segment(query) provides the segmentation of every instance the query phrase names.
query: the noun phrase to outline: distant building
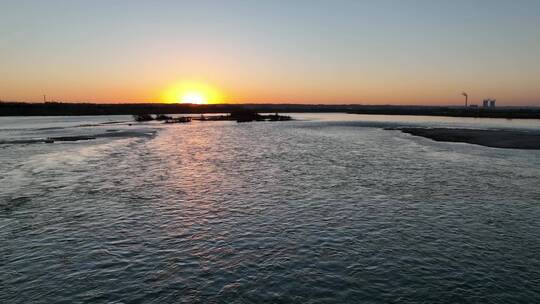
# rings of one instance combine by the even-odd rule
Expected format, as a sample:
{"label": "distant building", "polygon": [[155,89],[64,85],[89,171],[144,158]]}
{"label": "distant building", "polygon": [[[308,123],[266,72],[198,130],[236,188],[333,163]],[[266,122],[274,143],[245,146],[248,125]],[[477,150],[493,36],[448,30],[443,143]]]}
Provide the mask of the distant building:
{"label": "distant building", "polygon": [[495,108],[496,101],[495,99],[491,99],[487,98],[489,99],[484,99],[483,102],[483,108]]}

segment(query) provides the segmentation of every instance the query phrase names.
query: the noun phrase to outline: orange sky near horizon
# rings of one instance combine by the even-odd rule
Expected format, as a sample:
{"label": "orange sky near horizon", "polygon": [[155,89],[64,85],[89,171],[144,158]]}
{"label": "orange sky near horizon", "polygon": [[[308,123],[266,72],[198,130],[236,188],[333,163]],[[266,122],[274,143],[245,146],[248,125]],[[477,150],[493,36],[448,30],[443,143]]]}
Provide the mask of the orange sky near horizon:
{"label": "orange sky near horizon", "polygon": [[[430,105],[460,105],[464,102],[461,93],[464,87],[457,84],[450,85],[437,83],[436,80],[419,83],[397,81],[393,83],[381,81],[384,85],[378,84],[375,80],[369,81],[334,83],[327,81],[324,86],[316,84],[272,83],[266,82],[264,86],[250,85],[246,80],[242,83],[236,83],[229,81],[223,81],[224,85],[220,85],[220,81],[196,80],[201,83],[218,91],[221,97],[217,99],[208,99],[209,103],[292,103],[315,104],[407,104]],[[189,83],[193,80],[163,80],[167,85],[156,84],[156,79],[143,84],[141,80],[119,85],[113,81],[92,81],[91,85],[78,83],[70,84],[65,81],[52,81],[47,85],[47,89],[43,89],[40,83],[33,84],[26,81],[24,86],[10,86],[10,90],[2,89],[3,93],[12,93],[1,96],[3,101],[17,101],[42,102],[44,93],[48,101],[76,102],[115,103],[170,103],[175,101],[163,97],[166,92],[179,83],[185,82]],[[515,88],[526,84],[517,84],[513,87],[493,86],[480,87],[473,91],[467,90],[470,104],[481,103],[482,99],[489,97],[497,98],[499,104],[539,105],[536,98],[531,98],[526,94],[516,94]],[[176,102],[181,102],[181,94],[179,94]],[[206,95],[204,90],[193,90]]]}

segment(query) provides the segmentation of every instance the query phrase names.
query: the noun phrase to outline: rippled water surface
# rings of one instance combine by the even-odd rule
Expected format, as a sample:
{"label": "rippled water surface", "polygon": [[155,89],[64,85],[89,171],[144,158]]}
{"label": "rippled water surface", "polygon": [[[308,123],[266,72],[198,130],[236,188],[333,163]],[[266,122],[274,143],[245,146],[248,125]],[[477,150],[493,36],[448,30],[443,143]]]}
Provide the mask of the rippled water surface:
{"label": "rippled water surface", "polygon": [[[443,143],[382,129],[386,126],[413,125],[540,129],[539,121],[518,121],[319,114],[292,114],[298,121],[272,123],[197,122],[175,125],[147,124],[127,125],[129,117],[45,118],[0,118],[0,140],[97,134],[108,135],[87,141],[0,145],[0,303],[386,303],[390,302],[489,303],[540,303],[540,151],[499,149],[459,143]],[[129,130],[124,136],[107,136]]]}

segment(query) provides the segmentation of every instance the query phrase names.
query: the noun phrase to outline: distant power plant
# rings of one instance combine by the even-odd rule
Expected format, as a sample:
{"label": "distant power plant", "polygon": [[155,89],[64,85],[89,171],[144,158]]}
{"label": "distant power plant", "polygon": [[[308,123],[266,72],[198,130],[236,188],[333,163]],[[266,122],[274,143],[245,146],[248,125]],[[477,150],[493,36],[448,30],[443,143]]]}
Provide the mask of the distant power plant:
{"label": "distant power plant", "polygon": [[[482,104],[482,108],[486,108],[494,109],[496,106],[496,99],[489,98],[485,98],[487,99],[484,99]],[[465,108],[478,108],[479,106],[475,104],[469,104],[468,101],[468,93],[464,92],[463,91],[461,95],[465,97]]]}

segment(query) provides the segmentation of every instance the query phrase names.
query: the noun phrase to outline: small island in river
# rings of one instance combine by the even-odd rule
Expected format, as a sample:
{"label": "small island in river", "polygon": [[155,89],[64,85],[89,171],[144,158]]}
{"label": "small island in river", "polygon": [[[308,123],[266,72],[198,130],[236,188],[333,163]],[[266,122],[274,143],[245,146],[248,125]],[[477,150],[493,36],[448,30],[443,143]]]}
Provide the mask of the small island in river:
{"label": "small island in river", "polygon": [[235,121],[239,123],[257,121],[288,121],[293,119],[289,116],[285,115],[279,115],[278,113],[265,115],[249,110],[236,110],[238,111],[233,111],[227,115],[212,115],[206,116],[202,114],[198,116],[187,116],[173,117],[162,114],[158,114],[154,117],[149,114],[141,114],[133,115],[135,121],[140,122],[145,122],[154,120],[161,121],[168,124],[175,123],[188,123],[193,120],[206,121]]}
{"label": "small island in river", "polygon": [[498,148],[523,149],[540,149],[540,132],[535,131],[517,130],[490,130],[454,128],[432,128],[411,127],[397,128],[397,130],[413,135],[428,138],[436,141],[449,142],[460,142]]}

